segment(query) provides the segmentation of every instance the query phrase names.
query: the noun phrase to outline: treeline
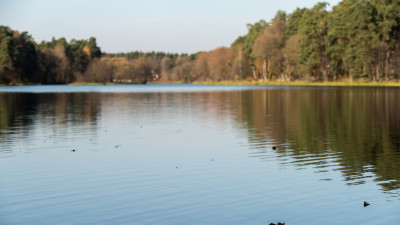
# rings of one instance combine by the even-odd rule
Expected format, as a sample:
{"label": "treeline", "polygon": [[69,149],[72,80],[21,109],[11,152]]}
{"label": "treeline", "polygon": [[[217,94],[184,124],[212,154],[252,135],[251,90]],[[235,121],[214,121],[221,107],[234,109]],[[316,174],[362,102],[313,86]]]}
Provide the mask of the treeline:
{"label": "treeline", "polygon": [[[132,51],[134,52],[120,53],[111,53],[107,54],[108,56],[113,57],[123,57],[129,59],[129,60],[134,59],[144,58],[157,59],[161,60],[162,59],[166,57],[176,60],[178,58],[179,54],[175,53],[155,52],[154,51],[150,52]],[[186,56],[188,55],[186,54],[181,54]]]}
{"label": "treeline", "polygon": [[363,78],[369,81],[399,79],[400,69],[400,0],[344,0],[327,12],[328,4],[323,2],[318,3],[312,8],[298,8],[288,16],[285,12],[279,11],[270,24],[264,21],[248,25],[248,34],[237,39],[231,48],[236,52],[236,56],[241,58],[241,69],[236,74],[247,77],[252,73],[255,79],[261,78],[265,80],[273,79],[288,80],[298,79],[311,80],[335,80],[339,78],[346,78],[350,80],[354,78]]}
{"label": "treeline", "polygon": [[113,82],[134,83],[144,83],[150,80],[160,80],[166,82],[177,82],[236,80],[313,80],[362,79],[368,81],[378,81],[400,78],[400,0],[344,0],[328,12],[326,2],[317,3],[313,8],[298,8],[289,15],[279,10],[270,23],[262,20],[256,23],[247,25],[248,33],[240,37],[229,47],[221,47],[211,51],[192,54],[175,54],[159,52],[135,52],[108,54],[102,53],[94,37],[87,40],[72,40],[68,43],[64,38],[38,44],[26,32],[20,33],[4,26],[0,26],[0,83],[34,82],[42,83],[98,82],[103,83]]}
{"label": "treeline", "polygon": [[100,58],[102,53],[96,42],[95,37],[88,40],[72,40],[68,43],[65,38],[55,39],[49,42],[42,42],[37,44],[27,32],[20,32],[12,30],[8,27],[4,26],[0,26],[0,83],[43,83],[47,84],[62,83],[68,83],[76,81],[84,77],[90,65]]}

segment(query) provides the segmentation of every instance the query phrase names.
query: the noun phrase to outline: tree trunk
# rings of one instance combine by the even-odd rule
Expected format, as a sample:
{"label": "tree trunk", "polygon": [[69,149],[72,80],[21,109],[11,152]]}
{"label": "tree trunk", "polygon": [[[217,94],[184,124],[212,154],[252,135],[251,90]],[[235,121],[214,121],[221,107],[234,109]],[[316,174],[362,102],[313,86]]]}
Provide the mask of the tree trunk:
{"label": "tree trunk", "polygon": [[243,77],[242,72],[242,52],[240,47],[239,56],[239,74],[240,72],[239,76],[240,74],[240,79],[244,78]]}
{"label": "tree trunk", "polygon": [[263,77],[264,81],[267,81],[268,80],[267,75],[267,63],[265,59],[264,58],[262,69],[263,73]]}
{"label": "tree trunk", "polygon": [[386,82],[388,80],[389,70],[389,63],[390,55],[390,51],[389,49],[386,53],[385,64],[385,78]]}
{"label": "tree trunk", "polygon": [[252,71],[254,79],[257,80],[256,72],[254,67],[252,67]]}
{"label": "tree trunk", "polygon": [[363,76],[367,75],[366,74],[366,66],[364,62],[363,64]]}
{"label": "tree trunk", "polygon": [[376,68],[376,79],[378,82],[380,78],[379,69],[379,65],[377,65]]}
{"label": "tree trunk", "polygon": [[321,67],[322,71],[323,79],[325,82],[328,81],[328,71],[327,71],[328,69],[325,57],[323,57],[322,60],[322,67],[321,65],[322,69]]}
{"label": "tree trunk", "polygon": [[287,75],[286,74],[282,72],[280,75],[281,79],[280,77],[281,81],[287,81]]}
{"label": "tree trunk", "polygon": [[324,81],[328,81],[327,72],[325,68],[322,69],[323,75],[323,77]]}
{"label": "tree trunk", "polygon": [[[371,76],[372,72],[370,67],[368,74],[368,82],[372,81],[371,80]],[[364,63],[364,68],[365,72],[363,73],[366,73],[366,67]]]}

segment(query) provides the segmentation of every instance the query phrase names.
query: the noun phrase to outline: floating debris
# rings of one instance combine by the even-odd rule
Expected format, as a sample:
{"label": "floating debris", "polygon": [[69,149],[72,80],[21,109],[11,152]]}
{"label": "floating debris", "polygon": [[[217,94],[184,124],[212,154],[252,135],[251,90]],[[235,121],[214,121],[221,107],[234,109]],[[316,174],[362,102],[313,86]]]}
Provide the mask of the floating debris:
{"label": "floating debris", "polygon": [[273,223],[268,224],[270,225],[285,225],[285,223],[278,222],[277,224]]}
{"label": "floating debris", "polygon": [[122,146],[120,145],[115,145],[114,148],[118,148]]}
{"label": "floating debris", "polygon": [[327,178],[323,179],[318,180],[320,181],[332,181],[332,179],[330,178]]}
{"label": "floating debris", "polygon": [[275,150],[278,148],[275,146],[273,146],[272,149]]}
{"label": "floating debris", "polygon": [[73,149],[70,151],[74,152],[77,150]]}

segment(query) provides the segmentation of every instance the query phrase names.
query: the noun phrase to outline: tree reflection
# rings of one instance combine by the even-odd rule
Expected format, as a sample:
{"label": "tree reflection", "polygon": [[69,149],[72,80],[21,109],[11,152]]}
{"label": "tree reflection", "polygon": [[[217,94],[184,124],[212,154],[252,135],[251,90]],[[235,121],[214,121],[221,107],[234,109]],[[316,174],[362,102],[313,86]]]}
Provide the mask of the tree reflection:
{"label": "tree reflection", "polygon": [[234,120],[233,128],[246,133],[249,143],[249,148],[255,151],[251,156],[263,159],[271,152],[271,146],[279,146],[274,152],[281,158],[291,159],[282,163],[290,163],[298,168],[311,167],[320,172],[331,170],[340,170],[347,185],[356,185],[364,183],[368,178],[374,178],[384,191],[398,191],[400,187],[400,113],[400,91],[394,88],[270,88],[266,89],[239,91],[186,92],[124,93],[58,93],[36,94],[0,93],[0,141],[4,143],[12,138],[12,133],[18,133],[25,137],[29,137],[29,132],[38,124],[47,124],[53,127],[53,135],[63,135],[74,127],[89,129],[95,135],[99,128],[97,124],[102,112],[117,120],[119,115],[109,114],[124,111],[132,118],[149,117],[154,123],[163,122],[170,117],[182,117],[193,116],[204,118],[205,123],[209,122],[208,117],[214,117],[217,122],[228,116]]}
{"label": "tree reflection", "polygon": [[44,94],[22,93],[0,93],[0,140],[4,141],[11,138],[10,134],[22,134],[21,138],[29,138],[29,132],[34,129],[36,124],[45,124],[54,126],[51,135],[63,135],[60,133],[68,131],[67,127],[80,125],[84,123],[90,126],[96,123],[97,115],[100,111],[101,104],[99,95],[94,93],[48,93]]}
{"label": "tree reflection", "polygon": [[[400,99],[399,90],[390,88],[338,88],[316,89],[312,88],[306,89],[301,89],[276,89],[241,92],[239,110],[236,120],[246,124],[250,143],[256,144],[266,152],[267,145],[261,143],[267,143],[280,146],[277,152],[283,155],[288,155],[294,158],[292,162],[299,166],[310,164],[319,166],[332,163],[326,156],[334,154],[335,161],[343,175],[348,185],[356,185],[364,182],[363,178],[369,178],[368,173],[372,172],[376,175],[376,179],[385,191],[400,189],[400,116],[398,103]],[[259,151],[258,157],[263,157],[263,151]],[[298,160],[301,156],[306,156],[302,159]]]}

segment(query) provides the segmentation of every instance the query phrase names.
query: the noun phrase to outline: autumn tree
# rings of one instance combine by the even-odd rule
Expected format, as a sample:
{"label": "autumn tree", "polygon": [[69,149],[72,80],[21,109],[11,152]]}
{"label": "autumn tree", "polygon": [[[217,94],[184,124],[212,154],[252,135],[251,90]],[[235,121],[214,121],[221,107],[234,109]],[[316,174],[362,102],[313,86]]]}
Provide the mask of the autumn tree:
{"label": "autumn tree", "polygon": [[87,69],[84,74],[82,82],[108,83],[112,81],[112,72],[111,67],[107,64],[106,60],[100,59],[101,58],[96,58],[90,62]]}
{"label": "autumn tree", "polygon": [[179,55],[175,62],[175,66],[172,72],[172,76],[171,76],[173,81],[178,81],[187,82],[185,83],[191,82],[194,80],[195,76],[193,72],[194,61],[189,58],[189,56],[185,55]]}
{"label": "autumn tree", "polygon": [[175,65],[174,60],[169,57],[164,57],[161,62],[161,69],[160,73],[161,77],[162,80],[167,81],[171,80],[171,73],[174,66]]}
{"label": "autumn tree", "polygon": [[233,53],[231,49],[229,48],[221,47],[216,49],[209,52],[208,61],[208,66],[210,75],[213,79],[218,81],[232,79],[230,71],[231,69],[231,64],[233,57]]}
{"label": "autumn tree", "polygon": [[247,24],[248,33],[246,35],[238,37],[232,45],[233,48],[237,48],[240,44],[240,46],[242,53],[242,60],[246,61],[252,71],[252,75],[254,79],[258,78],[257,72],[257,68],[254,55],[253,52],[254,43],[256,39],[264,30],[269,24],[264,20],[260,20],[259,22],[252,24]]}
{"label": "autumn tree", "polygon": [[252,72],[251,64],[250,66],[249,62],[250,60],[246,55],[243,50],[243,43],[239,43],[231,47],[232,49],[233,55],[234,57],[231,70],[232,76],[235,80],[247,79]]}
{"label": "autumn tree", "polygon": [[283,76],[283,55],[282,50],[285,44],[285,35],[286,25],[285,21],[281,20],[275,20],[271,26],[266,27],[264,31],[255,41],[253,49],[254,49],[254,56],[262,62],[262,74],[264,80],[268,80],[268,74],[271,79],[273,74],[279,75]]}
{"label": "autumn tree", "polygon": [[212,80],[212,77],[210,77],[210,71],[208,61],[209,63],[209,53],[207,52],[201,52],[197,57],[195,61],[193,71],[195,75],[196,80],[201,80],[203,81]]}
{"label": "autumn tree", "polygon": [[65,48],[63,45],[57,45],[51,49],[45,49],[41,51],[39,55],[40,61],[39,65],[40,67],[38,76],[41,76],[41,82],[49,84],[63,84],[68,83],[73,81],[73,75],[70,69],[70,65],[69,60],[66,55]]}

